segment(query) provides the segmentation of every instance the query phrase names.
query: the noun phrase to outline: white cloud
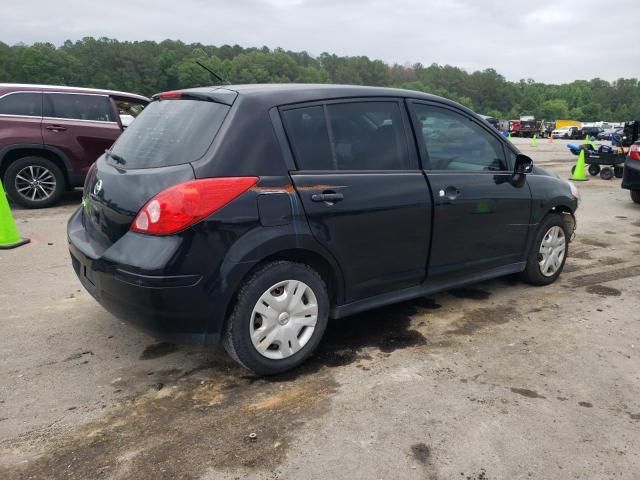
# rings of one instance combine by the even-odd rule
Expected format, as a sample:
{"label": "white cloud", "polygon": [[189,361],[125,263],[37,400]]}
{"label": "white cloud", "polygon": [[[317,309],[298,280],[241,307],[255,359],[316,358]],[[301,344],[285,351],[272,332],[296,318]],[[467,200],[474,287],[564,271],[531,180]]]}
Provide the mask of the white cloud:
{"label": "white cloud", "polygon": [[67,39],[76,40],[85,36],[105,36],[125,40],[161,40],[168,38],[207,44],[281,47],[292,50],[306,50],[315,55],[325,51],[342,55],[365,55],[392,63],[415,62],[449,64],[469,69],[493,68],[510,79],[531,78],[547,82],[560,82],[598,77],[611,80],[621,77],[639,77],[637,23],[640,16],[640,2],[636,0],[613,0],[605,4],[599,0],[585,0],[574,6],[567,2],[544,0],[529,3],[499,0],[451,0],[447,1],[413,0],[240,0],[227,1],[185,0],[179,2],[164,0],[113,0],[97,3],[84,0],[29,0],[4,6],[0,41],[7,43],[46,41],[60,44]]}

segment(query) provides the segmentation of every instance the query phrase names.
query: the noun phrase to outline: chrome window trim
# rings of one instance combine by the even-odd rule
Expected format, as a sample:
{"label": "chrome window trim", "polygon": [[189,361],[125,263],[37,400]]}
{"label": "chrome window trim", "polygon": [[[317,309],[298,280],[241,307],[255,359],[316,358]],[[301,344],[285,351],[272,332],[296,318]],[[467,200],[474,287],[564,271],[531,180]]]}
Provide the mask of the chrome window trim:
{"label": "chrome window trim", "polygon": [[[61,121],[59,120],[74,122],[85,122],[90,123],[109,124],[118,125],[118,121],[111,121],[91,120],[81,119],[62,117],[42,117],[42,121]],[[28,118],[34,118],[33,116]]]}

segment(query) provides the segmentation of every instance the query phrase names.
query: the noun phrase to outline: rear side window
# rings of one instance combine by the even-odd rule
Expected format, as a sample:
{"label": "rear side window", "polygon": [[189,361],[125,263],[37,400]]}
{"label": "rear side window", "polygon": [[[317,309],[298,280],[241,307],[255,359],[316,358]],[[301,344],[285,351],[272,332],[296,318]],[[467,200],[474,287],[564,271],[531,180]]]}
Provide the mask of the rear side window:
{"label": "rear side window", "polygon": [[114,111],[110,100],[108,96],[96,95],[74,94],[60,93],[45,94],[45,116],[54,118],[95,121],[115,122]]}
{"label": "rear side window", "polygon": [[42,116],[42,93],[19,92],[21,93],[12,93],[0,98],[0,114],[5,115],[34,116],[38,117]]}
{"label": "rear side window", "polygon": [[333,140],[337,169],[342,170],[406,170],[411,168],[410,156],[399,106],[396,102],[361,102],[357,103],[344,103],[328,105],[328,109]]}
{"label": "rear side window", "polygon": [[202,157],[212,143],[220,128],[230,107],[209,101],[177,99],[155,101],[148,105],[136,119],[120,136],[112,148],[112,152],[123,159],[125,168],[151,168],[189,163]]}
{"label": "rear side window", "polygon": [[369,101],[331,104],[324,106],[316,106],[290,110],[283,112],[284,121],[299,170],[405,170],[414,167],[409,151],[400,109],[397,102]]}

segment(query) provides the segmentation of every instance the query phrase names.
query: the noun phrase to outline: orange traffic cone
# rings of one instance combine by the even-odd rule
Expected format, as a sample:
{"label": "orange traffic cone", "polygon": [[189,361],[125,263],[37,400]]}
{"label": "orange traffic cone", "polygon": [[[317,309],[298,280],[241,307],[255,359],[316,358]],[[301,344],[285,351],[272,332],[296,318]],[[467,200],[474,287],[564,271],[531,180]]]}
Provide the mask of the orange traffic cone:
{"label": "orange traffic cone", "polygon": [[549,136],[549,143],[553,143],[553,133],[551,132]]}

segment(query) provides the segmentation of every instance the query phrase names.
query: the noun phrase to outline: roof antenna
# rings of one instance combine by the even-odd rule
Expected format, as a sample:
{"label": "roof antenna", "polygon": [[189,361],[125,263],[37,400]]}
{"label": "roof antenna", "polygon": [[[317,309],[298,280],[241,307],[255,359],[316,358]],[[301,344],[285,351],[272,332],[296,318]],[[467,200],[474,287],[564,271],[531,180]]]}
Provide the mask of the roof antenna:
{"label": "roof antenna", "polygon": [[195,60],[195,64],[196,63],[201,67],[206,70],[217,80],[223,85],[231,85],[231,83],[220,76],[215,72],[211,69],[204,65],[204,64],[197,60]]}

